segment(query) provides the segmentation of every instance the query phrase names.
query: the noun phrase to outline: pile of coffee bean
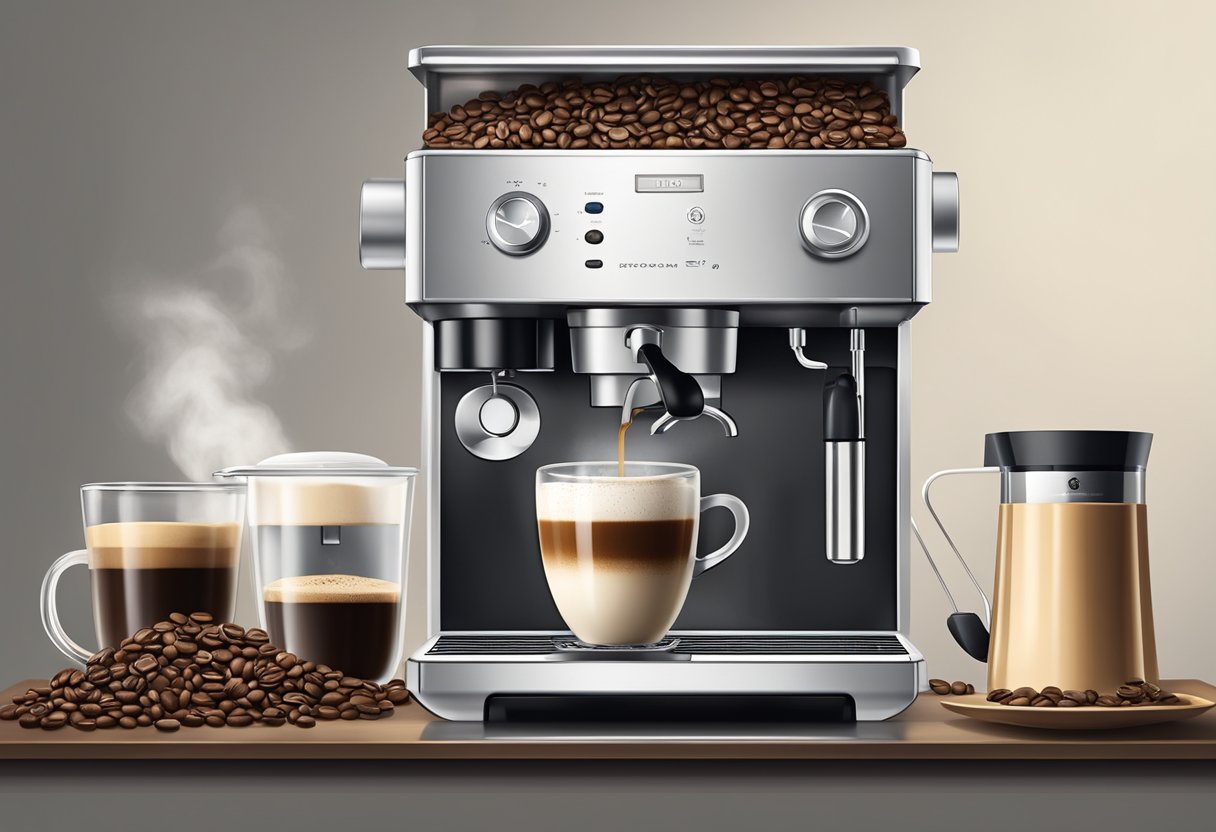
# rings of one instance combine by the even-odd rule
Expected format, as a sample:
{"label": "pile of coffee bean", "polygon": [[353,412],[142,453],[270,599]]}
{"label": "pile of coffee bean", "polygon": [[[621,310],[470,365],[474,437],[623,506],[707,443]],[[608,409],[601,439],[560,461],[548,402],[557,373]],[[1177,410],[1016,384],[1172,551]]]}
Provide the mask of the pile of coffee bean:
{"label": "pile of coffee bean", "polygon": [[999,689],[991,691],[987,696],[988,701],[1016,707],[1071,707],[1090,706],[1113,707],[1160,705],[1174,706],[1188,704],[1186,700],[1151,683],[1140,680],[1133,680],[1122,685],[1112,694],[1102,694],[1095,690],[1063,690],[1055,686],[1048,686],[1040,690],[1025,686],[1013,690]]}
{"label": "pile of coffee bean", "polygon": [[930,690],[934,693],[942,696],[949,695],[963,695],[972,694],[976,691],[973,684],[960,681],[956,681],[952,683],[941,679],[929,679]]}
{"label": "pile of coffee bean", "polygon": [[571,149],[669,148],[710,149],[804,149],[901,148],[907,144],[886,92],[865,81],[799,76],[736,79],[718,78],[684,83],[660,76],[634,74],[607,81],[584,82],[579,78],[522,85],[506,94],[487,90],[474,99],[431,115],[422,139],[429,148],[482,149],[550,148]]}
{"label": "pile of coffee bean", "polygon": [[90,658],[85,669],[66,668],[54,676],[47,685],[31,689],[0,708],[0,720],[18,720],[21,727],[51,730],[68,725],[83,731],[118,727],[130,729],[153,725],[163,731],[176,731],[182,726],[246,726],[256,723],[277,727],[286,723],[309,729],[320,720],[376,719],[392,715],[395,706],[408,703],[409,695],[403,680],[393,680],[384,685],[344,675],[341,671],[300,658],[273,645],[265,631],[229,623],[217,624],[207,613],[174,614],[169,619],[137,632],[116,648],[105,648]]}

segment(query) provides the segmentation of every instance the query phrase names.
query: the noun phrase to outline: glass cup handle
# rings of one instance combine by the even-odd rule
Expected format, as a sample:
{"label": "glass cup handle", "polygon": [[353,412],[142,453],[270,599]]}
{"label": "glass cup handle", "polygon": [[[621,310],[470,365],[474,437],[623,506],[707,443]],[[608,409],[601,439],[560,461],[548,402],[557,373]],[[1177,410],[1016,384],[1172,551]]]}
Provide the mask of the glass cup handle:
{"label": "glass cup handle", "polygon": [[700,502],[700,512],[719,507],[728,509],[733,515],[735,522],[735,529],[733,535],[722,547],[703,557],[695,558],[693,576],[696,577],[723,561],[737,550],[744,540],[748,532],[750,524],[750,517],[747,507],[738,497],[728,494],[715,494],[703,497]]}
{"label": "glass cup handle", "polygon": [[73,640],[63,628],[60,622],[57,607],[57,585],[62,574],[72,566],[88,563],[88,550],[76,550],[63,555],[54,562],[46,574],[41,589],[41,615],[44,628],[52,643],[69,659],[85,666],[92,653]]}

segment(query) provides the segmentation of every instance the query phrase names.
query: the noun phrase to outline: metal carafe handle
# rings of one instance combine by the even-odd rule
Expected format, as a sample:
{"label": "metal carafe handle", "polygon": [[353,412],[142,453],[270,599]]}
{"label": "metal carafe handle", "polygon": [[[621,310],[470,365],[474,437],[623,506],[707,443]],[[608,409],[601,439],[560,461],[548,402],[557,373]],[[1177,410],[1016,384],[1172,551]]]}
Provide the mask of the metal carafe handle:
{"label": "metal carafe handle", "polygon": [[912,531],[950,603],[953,611],[947,618],[948,629],[957,642],[967,654],[979,661],[987,661],[989,652],[991,617],[992,611],[989,599],[942,522],[930,499],[930,487],[939,479],[950,475],[996,473],[1001,469],[995,466],[988,467],[948,469],[937,472],[927,478],[922,488],[921,496],[927,510],[983,601],[984,607],[983,621],[975,612],[960,612],[957,604],[922,537],[914,518],[911,522]]}

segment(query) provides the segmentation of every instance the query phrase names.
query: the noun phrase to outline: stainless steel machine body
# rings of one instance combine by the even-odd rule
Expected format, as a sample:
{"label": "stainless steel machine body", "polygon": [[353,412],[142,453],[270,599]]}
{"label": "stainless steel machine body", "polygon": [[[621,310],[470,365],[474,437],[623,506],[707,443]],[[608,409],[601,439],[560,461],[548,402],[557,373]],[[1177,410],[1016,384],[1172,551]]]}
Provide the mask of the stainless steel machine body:
{"label": "stainless steel machine body", "polygon": [[[908,391],[909,321],[930,298],[930,253],[957,246],[957,179],[935,172],[921,150],[419,150],[406,158],[404,180],[370,180],[363,189],[362,256],[367,268],[405,268],[407,304],[424,319],[424,424],[429,639],[407,663],[408,686],[428,709],[448,719],[486,719],[510,697],[550,697],[555,711],[568,699],[733,696],[834,696],[852,701],[856,719],[882,719],[902,711],[924,685],[923,659],[908,639]],[[706,489],[735,492],[750,505],[753,531],[736,556],[695,584],[672,633],[680,642],[660,656],[574,650],[545,586],[536,537],[531,475],[547,462],[612,458],[620,409],[626,402],[663,410],[648,434],[630,435],[630,457],[686,461],[701,467]],[[915,50],[896,48],[427,47],[410,52],[410,67],[426,88],[429,113],[489,90],[578,76],[588,79],[651,71],[680,79],[788,74],[865,78],[886,91],[902,121],[902,89],[919,65]],[[651,343],[671,368],[700,388],[695,407],[677,412],[653,355],[638,346]],[[831,416],[822,391],[833,369],[843,370],[835,410]],[[712,513],[702,527],[703,548],[713,547]],[[839,434],[840,412],[853,419],[852,433]]]}

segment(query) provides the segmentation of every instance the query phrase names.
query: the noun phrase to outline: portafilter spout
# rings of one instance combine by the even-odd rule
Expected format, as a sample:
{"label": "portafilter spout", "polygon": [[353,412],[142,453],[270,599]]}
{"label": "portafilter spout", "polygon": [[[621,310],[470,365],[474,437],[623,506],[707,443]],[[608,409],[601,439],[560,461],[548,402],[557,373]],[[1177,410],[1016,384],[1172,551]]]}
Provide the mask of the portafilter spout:
{"label": "portafilter spout", "polygon": [[626,330],[625,344],[632,352],[635,362],[645,365],[650,375],[635,380],[630,384],[622,407],[621,424],[631,422],[639,400],[653,402],[657,391],[658,406],[664,411],[651,427],[652,436],[665,433],[679,421],[695,419],[703,415],[711,417],[722,426],[727,436],[737,436],[738,430],[735,421],[722,409],[706,404],[703,389],[693,376],[680,370],[662,353],[662,329],[648,324],[640,324]]}

